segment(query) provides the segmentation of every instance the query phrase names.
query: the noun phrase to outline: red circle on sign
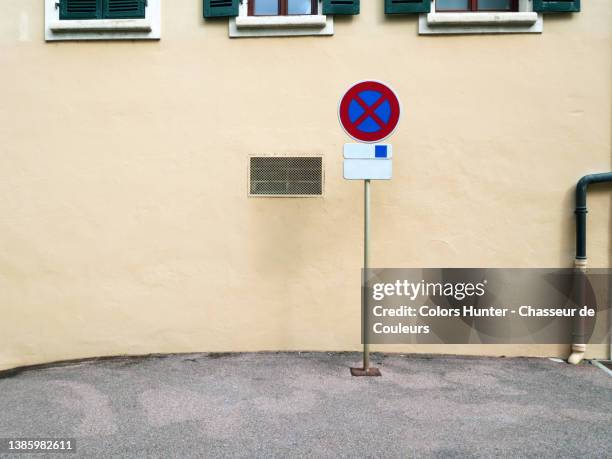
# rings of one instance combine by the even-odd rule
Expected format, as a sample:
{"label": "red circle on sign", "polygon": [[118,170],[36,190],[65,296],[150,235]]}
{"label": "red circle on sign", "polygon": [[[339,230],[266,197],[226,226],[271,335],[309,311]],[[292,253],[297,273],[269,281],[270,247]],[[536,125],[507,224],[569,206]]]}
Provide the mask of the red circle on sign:
{"label": "red circle on sign", "polygon": [[364,81],[355,84],[348,90],[341,100],[339,108],[339,119],[347,134],[356,140],[369,143],[379,142],[391,135],[399,123],[401,112],[400,102],[394,91],[386,85],[377,81]]}

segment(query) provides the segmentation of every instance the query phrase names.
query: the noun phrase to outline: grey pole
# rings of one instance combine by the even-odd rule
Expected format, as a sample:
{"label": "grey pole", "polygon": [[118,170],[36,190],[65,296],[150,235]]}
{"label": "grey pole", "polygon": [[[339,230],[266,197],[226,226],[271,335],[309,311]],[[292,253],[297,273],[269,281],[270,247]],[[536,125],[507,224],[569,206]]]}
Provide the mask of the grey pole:
{"label": "grey pole", "polygon": [[363,301],[363,339],[364,343],[363,354],[363,370],[367,373],[369,369],[369,345],[367,341],[368,331],[368,307],[369,297],[367,289],[367,271],[369,267],[369,250],[370,228],[370,180],[366,179],[364,182],[364,260],[363,283],[364,290]]}
{"label": "grey pole", "polygon": [[369,326],[368,322],[369,300],[369,293],[367,288],[369,281],[367,272],[370,265],[369,261],[370,227],[370,188],[371,184],[369,179],[364,180],[364,258],[362,280],[362,329],[363,349],[363,368],[351,368],[351,374],[354,376],[381,376],[380,370],[374,367],[370,367],[370,359],[368,339],[368,334]]}

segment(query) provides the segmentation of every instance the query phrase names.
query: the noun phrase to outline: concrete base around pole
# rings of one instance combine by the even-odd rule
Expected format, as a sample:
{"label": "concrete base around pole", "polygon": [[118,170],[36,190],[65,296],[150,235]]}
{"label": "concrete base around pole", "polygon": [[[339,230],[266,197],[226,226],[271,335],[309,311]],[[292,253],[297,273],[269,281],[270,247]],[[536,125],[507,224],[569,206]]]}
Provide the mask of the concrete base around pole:
{"label": "concrete base around pole", "polygon": [[378,377],[382,376],[382,375],[379,369],[374,367],[370,367],[366,369],[362,368],[355,368],[351,367],[350,369],[351,375],[356,377],[359,376],[371,376]]}

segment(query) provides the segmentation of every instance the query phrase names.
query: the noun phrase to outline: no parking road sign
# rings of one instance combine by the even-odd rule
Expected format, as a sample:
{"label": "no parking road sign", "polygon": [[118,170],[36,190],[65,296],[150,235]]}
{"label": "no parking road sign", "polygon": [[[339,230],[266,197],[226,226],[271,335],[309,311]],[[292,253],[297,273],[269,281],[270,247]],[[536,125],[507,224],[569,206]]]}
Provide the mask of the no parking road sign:
{"label": "no parking road sign", "polygon": [[364,81],[355,84],[348,90],[341,100],[339,108],[339,119],[347,134],[356,140],[369,143],[379,142],[391,135],[399,123],[401,112],[400,102],[394,91],[386,85],[377,81]]}
{"label": "no parking road sign", "polygon": [[[364,180],[364,264],[362,287],[366,285],[365,273],[369,267],[370,200],[370,188],[371,180],[388,180],[392,178],[392,145],[375,144],[391,135],[399,123],[401,112],[400,102],[394,91],[386,85],[377,81],[364,81],[351,86],[342,98],[339,107],[339,120],[347,134],[357,141],[376,145],[348,144],[344,145],[344,178],[348,180]],[[381,376],[380,369],[370,367],[369,346],[367,339],[369,327],[367,322],[368,296],[362,294],[363,308],[362,318],[363,354],[363,366],[359,368],[351,368],[351,375],[356,376]]]}

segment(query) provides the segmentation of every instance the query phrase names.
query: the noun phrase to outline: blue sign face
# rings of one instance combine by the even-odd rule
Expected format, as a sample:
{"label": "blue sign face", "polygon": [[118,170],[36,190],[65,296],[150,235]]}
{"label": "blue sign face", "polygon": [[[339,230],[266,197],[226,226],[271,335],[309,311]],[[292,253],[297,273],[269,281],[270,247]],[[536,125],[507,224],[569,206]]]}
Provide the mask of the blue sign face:
{"label": "blue sign face", "polygon": [[383,99],[383,94],[374,90],[366,90],[359,93],[355,99],[353,99],[349,105],[349,118],[358,130],[368,133],[375,133],[385,128],[388,124],[391,117],[391,106],[388,100]]}

